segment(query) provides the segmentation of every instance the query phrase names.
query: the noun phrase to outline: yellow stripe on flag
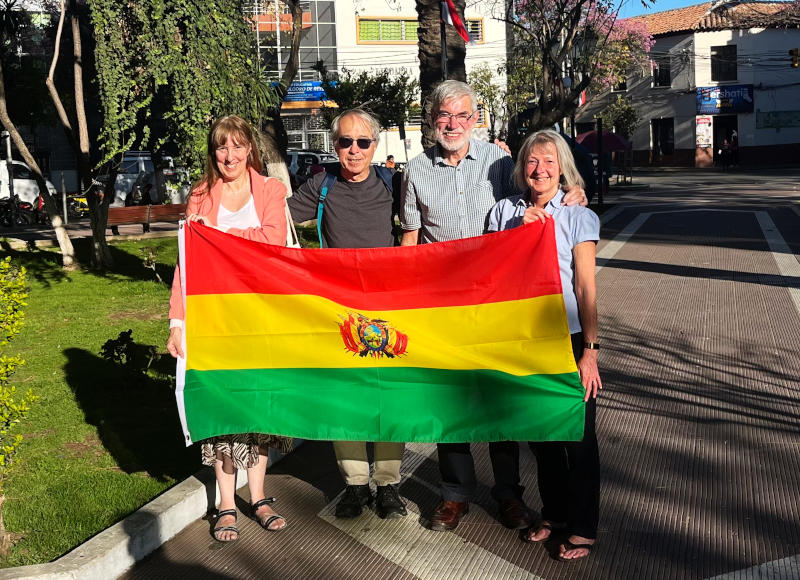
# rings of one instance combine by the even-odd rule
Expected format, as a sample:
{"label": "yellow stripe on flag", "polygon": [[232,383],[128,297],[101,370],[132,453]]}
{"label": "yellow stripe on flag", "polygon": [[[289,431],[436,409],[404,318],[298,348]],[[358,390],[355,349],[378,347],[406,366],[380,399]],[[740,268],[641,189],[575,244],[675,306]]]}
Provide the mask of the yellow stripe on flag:
{"label": "yellow stripe on flag", "polygon": [[[187,370],[220,370],[274,368],[387,368],[410,367],[456,370],[490,369],[518,376],[568,373],[577,371],[571,352],[562,295],[556,294],[521,300],[462,306],[384,311],[366,311],[351,309],[317,295],[224,294],[187,296]],[[398,357],[362,357],[347,350],[338,324],[351,313],[386,321],[390,327],[408,337],[406,353]]]}

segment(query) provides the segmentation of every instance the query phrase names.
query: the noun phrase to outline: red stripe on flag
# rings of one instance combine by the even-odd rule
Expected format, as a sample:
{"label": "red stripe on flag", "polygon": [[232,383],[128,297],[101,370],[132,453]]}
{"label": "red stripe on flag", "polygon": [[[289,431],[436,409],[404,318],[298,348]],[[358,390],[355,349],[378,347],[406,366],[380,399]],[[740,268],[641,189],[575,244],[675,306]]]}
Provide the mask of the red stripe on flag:
{"label": "red stripe on flag", "polygon": [[561,293],[553,220],[547,220],[546,224],[536,223],[502,232],[455,241],[407,247],[364,249],[293,249],[245,240],[195,223],[185,225],[187,295],[242,293],[277,294],[306,294],[322,296],[347,307],[374,310],[444,307],[515,300]]}
{"label": "red stripe on flag", "polygon": [[474,44],[474,42],[460,17],[452,0],[446,0],[442,2],[442,17],[445,22],[446,23],[454,26],[465,43]]}

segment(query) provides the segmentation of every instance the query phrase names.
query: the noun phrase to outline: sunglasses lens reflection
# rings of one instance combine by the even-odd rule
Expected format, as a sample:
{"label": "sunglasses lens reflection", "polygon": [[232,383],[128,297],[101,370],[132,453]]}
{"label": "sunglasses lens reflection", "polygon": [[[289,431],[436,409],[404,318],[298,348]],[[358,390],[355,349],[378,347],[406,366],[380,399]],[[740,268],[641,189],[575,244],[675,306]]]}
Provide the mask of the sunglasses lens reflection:
{"label": "sunglasses lens reflection", "polygon": [[346,137],[340,137],[337,141],[339,148],[346,149],[351,147],[354,141],[357,145],[359,149],[367,149],[372,145],[373,140],[364,138],[354,139]]}

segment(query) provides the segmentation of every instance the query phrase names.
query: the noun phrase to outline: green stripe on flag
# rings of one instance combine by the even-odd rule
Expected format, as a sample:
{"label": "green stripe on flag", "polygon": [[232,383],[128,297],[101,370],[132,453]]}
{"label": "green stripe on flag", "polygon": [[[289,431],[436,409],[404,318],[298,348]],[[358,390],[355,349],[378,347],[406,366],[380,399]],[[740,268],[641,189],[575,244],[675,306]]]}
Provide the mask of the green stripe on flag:
{"label": "green stripe on flag", "polygon": [[429,442],[580,440],[583,436],[584,415],[583,390],[577,373],[550,375],[515,376],[492,370],[450,370],[404,367],[400,368],[335,369],[321,368],[187,371],[184,393],[188,429],[193,441],[224,434],[258,432],[292,436],[307,439],[368,441]]}

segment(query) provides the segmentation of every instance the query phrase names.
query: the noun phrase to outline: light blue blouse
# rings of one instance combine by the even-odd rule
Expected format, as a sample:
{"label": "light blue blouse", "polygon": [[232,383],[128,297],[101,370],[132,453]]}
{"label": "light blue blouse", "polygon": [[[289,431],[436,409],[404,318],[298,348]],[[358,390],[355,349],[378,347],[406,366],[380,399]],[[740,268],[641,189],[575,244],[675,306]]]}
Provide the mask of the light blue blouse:
{"label": "light blue blouse", "polygon": [[[570,333],[573,334],[581,331],[577,300],[574,289],[574,262],[572,250],[577,244],[587,241],[599,241],[600,222],[598,216],[588,208],[577,205],[571,206],[562,206],[561,202],[565,193],[560,190],[544,208],[555,220],[555,232],[562,289]],[[488,231],[493,232],[509,229],[522,225],[523,216],[528,205],[521,194],[500,200],[490,211]]]}

